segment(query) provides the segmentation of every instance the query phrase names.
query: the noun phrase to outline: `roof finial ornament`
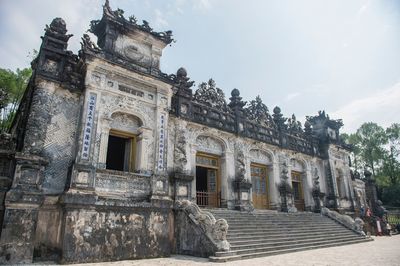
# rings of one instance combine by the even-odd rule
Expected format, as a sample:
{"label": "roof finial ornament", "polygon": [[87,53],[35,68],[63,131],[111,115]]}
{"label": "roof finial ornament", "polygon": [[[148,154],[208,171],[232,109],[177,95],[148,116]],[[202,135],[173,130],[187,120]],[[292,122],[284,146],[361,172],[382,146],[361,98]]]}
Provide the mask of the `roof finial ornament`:
{"label": "roof finial ornament", "polygon": [[113,13],[109,3],[109,0],[105,0],[105,3],[103,7],[103,13],[108,15],[113,16]]}

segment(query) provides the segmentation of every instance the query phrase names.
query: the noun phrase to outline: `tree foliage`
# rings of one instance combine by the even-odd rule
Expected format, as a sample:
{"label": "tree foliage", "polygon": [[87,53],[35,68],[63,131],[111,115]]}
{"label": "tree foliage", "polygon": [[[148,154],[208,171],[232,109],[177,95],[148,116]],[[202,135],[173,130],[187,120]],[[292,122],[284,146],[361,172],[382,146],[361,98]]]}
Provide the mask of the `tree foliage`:
{"label": "tree foliage", "polygon": [[341,137],[347,143],[353,145],[352,165],[355,170],[362,172],[364,167],[370,167],[379,187],[383,202],[390,205],[396,206],[400,206],[400,126],[398,122],[385,129],[375,123],[369,122],[370,123],[365,123],[353,134],[342,134]]}
{"label": "tree foliage", "polygon": [[32,72],[30,68],[21,69],[17,69],[15,72],[8,69],[4,69],[0,68],[0,133],[8,130],[10,126],[16,111],[18,107]]}

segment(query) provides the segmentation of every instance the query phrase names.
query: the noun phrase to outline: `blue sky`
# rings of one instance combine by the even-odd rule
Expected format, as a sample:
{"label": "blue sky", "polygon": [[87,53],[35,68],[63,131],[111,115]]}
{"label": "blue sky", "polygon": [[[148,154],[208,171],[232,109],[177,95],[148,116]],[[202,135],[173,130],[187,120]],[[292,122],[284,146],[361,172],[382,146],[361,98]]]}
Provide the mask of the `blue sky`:
{"label": "blue sky", "polygon": [[[280,106],[284,115],[289,116],[293,113],[303,122],[306,115],[316,115],[318,110],[326,110],[332,118],[342,118],[345,125],[343,131],[353,132],[364,122],[374,121],[385,127],[395,122],[400,122],[400,0],[311,1],[225,0],[109,0],[113,9],[122,8],[127,16],[134,14],[139,20],[146,19],[155,30],[172,30],[177,42],[165,48],[161,62],[163,72],[174,73],[181,65],[186,68],[190,77],[198,84],[212,77],[229,98],[232,88],[238,88],[245,100],[249,101],[259,95],[271,111],[276,105]],[[70,41],[69,49],[75,52],[79,49],[80,36],[87,30],[90,20],[101,18],[103,0],[63,0],[0,0],[0,67],[13,69],[29,66],[28,52],[39,48],[44,27],[55,17],[63,17],[70,33],[75,35]]]}

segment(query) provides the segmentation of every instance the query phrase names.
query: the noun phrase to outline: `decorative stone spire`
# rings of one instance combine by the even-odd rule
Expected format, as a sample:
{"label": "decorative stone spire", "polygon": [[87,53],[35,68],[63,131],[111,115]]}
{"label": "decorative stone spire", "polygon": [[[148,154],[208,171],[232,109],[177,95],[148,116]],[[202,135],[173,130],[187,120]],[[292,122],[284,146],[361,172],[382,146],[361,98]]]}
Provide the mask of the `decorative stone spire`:
{"label": "decorative stone spire", "polygon": [[51,46],[54,48],[62,50],[66,50],[67,48],[67,43],[69,39],[74,35],[70,34],[66,34],[67,30],[65,21],[61,18],[57,17],[58,18],[54,18],[50,25],[51,26],[46,25],[44,38],[42,36],[43,42],[46,45],[52,43]]}
{"label": "decorative stone spire", "polygon": [[243,107],[243,106],[247,103],[242,101],[242,97],[240,97],[240,91],[236,88],[232,90],[230,99],[230,103],[227,105],[233,109],[237,108],[242,109]]}
{"label": "decorative stone spire", "polygon": [[187,72],[185,68],[181,67],[182,68],[179,68],[174,79],[175,86],[178,90],[177,91],[177,95],[189,99],[193,98],[192,97],[192,91],[190,88],[193,86],[194,82],[195,81],[190,81],[190,78],[187,77]]}
{"label": "decorative stone spire", "polygon": [[283,117],[282,112],[281,114],[281,110],[277,105],[273,110],[273,119],[278,128],[278,129],[282,130],[286,128],[285,126],[285,122],[287,119]]}
{"label": "decorative stone spire", "polygon": [[312,131],[311,124],[309,121],[306,121],[304,124],[304,131],[306,135],[306,136],[310,136],[312,135]]}

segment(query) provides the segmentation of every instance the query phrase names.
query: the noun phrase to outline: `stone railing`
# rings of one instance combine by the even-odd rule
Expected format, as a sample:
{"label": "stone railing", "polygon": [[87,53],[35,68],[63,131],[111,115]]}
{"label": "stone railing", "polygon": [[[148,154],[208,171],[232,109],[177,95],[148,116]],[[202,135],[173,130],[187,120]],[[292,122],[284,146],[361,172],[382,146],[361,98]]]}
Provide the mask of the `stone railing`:
{"label": "stone railing", "polygon": [[199,208],[197,204],[187,200],[176,201],[176,226],[177,252],[183,254],[207,257],[214,254],[218,251],[227,251],[230,249],[230,245],[226,238],[228,227],[228,222],[224,219],[217,219],[210,213]]}
{"label": "stone railing", "polygon": [[363,230],[364,223],[362,219],[358,218],[354,219],[347,215],[342,215],[335,211],[332,211],[325,207],[323,207],[321,211],[321,214],[326,216],[332,219],[346,227],[355,232],[363,236],[367,236]]}
{"label": "stone railing", "polygon": [[221,109],[203,104],[176,94],[172,99],[172,104],[171,114],[184,119],[190,121],[231,133],[237,134],[238,136],[250,138],[259,141],[313,156],[323,157],[323,155],[319,147],[318,139],[314,136],[308,135],[303,132],[297,132],[297,134],[292,134],[292,131],[285,129],[280,130],[279,128],[258,123],[258,122],[249,120],[247,116],[242,112],[237,113],[233,110],[229,108],[225,109]]}

